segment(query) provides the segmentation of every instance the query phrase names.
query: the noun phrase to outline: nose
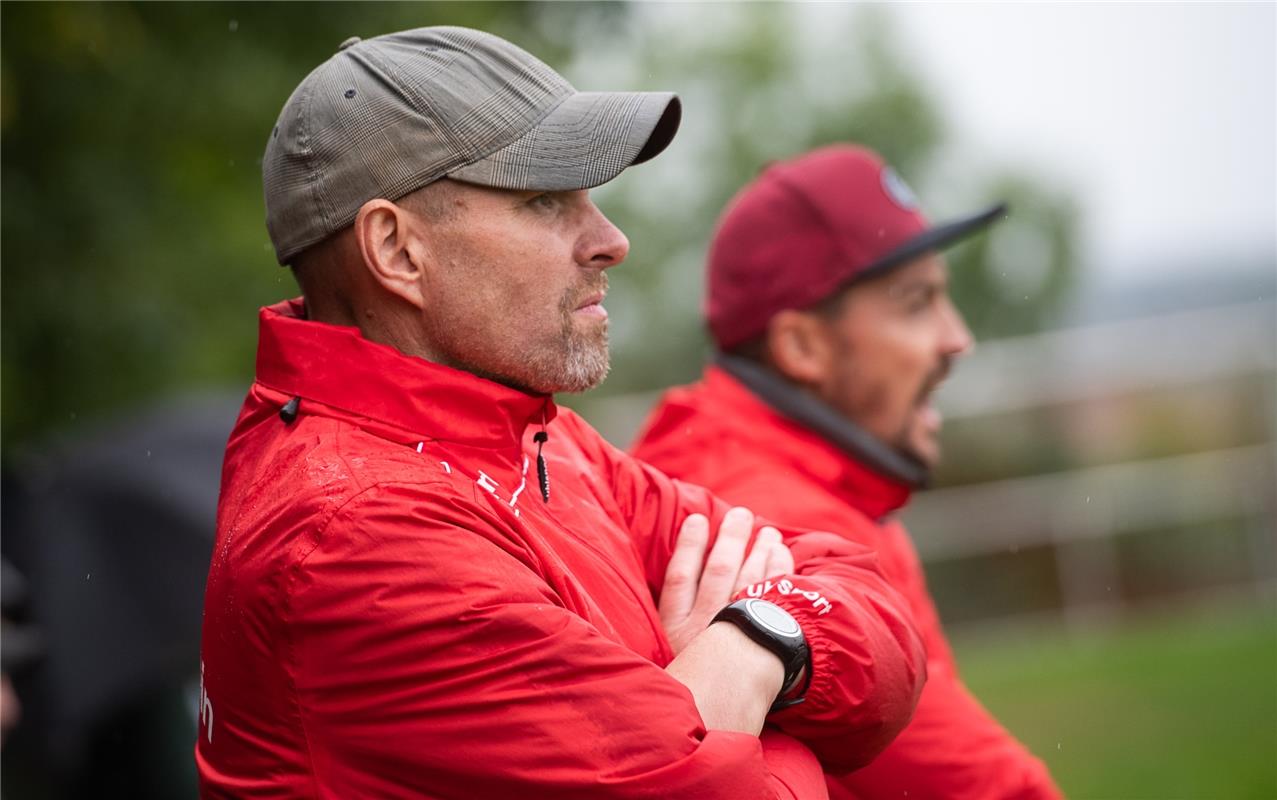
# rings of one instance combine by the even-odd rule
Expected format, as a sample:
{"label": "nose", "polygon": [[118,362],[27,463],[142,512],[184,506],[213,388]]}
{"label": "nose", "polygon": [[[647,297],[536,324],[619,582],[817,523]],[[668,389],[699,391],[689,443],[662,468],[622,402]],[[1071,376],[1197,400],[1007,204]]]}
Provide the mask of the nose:
{"label": "nose", "polygon": [[628,255],[629,241],[623,232],[607,218],[590,199],[585,228],[578,240],[576,258],[578,264],[602,270],[620,264]]}
{"label": "nose", "polygon": [[974,348],[974,338],[963,317],[952,301],[946,298],[944,305],[944,324],[942,336],[940,342],[940,348],[945,356],[960,356],[968,353]]}

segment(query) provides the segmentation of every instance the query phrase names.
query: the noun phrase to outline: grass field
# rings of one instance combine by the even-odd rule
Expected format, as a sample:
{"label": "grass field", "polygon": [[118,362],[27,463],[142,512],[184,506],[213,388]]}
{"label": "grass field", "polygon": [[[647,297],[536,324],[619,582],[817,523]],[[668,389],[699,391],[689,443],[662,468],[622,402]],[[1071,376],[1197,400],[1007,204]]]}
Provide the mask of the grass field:
{"label": "grass field", "polygon": [[998,718],[1048,764],[1067,796],[1075,800],[1229,800],[1236,798],[1277,799],[1277,611],[1269,604],[1161,614],[1100,632],[1068,635],[1061,627],[1043,627],[1011,633],[956,635],[953,641],[966,682]]}

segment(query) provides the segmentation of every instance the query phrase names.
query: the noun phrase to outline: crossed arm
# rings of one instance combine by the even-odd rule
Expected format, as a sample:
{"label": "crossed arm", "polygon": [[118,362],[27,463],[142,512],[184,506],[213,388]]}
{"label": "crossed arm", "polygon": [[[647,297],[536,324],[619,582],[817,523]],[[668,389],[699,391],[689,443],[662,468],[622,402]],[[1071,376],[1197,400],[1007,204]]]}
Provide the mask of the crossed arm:
{"label": "crossed arm", "polygon": [[[919,681],[917,644],[911,629],[898,629],[891,595],[883,591],[869,555],[820,538],[795,542],[793,563],[774,533],[702,492],[662,479],[635,489],[647,495],[635,540],[676,658],[664,669],[623,646],[571,611],[537,573],[503,521],[486,517],[484,508],[413,485],[379,485],[346,506],[332,522],[343,535],[326,535],[289,582],[287,648],[280,654],[295,664],[297,703],[317,781],[330,796],[582,798],[696,797],[709,798],[824,798],[822,768],[847,768],[875,754],[907,719]],[[707,622],[742,587],[759,588],[758,579],[790,587],[779,600],[800,620],[813,649],[814,679],[808,702],[769,719],[811,748],[762,725],[782,678],[779,660],[729,625]],[[861,593],[836,590],[850,584]],[[838,581],[821,583],[830,571]]]}
{"label": "crossed arm", "polygon": [[666,573],[659,606],[662,623],[676,656],[665,671],[689,688],[707,729],[729,730],[757,735],[762,729],[768,709],[782,687],[783,669],[780,659],[730,624],[709,622],[741,589],[768,578],[789,574],[793,569],[793,558],[774,527],[763,527],[750,547],[755,517],[745,508],[735,508],[725,516],[712,549],[706,557],[709,540],[709,520],[701,514],[691,515],[684,521]]}
{"label": "crossed arm", "polygon": [[[774,729],[759,733],[761,717],[780,683],[776,657],[721,626],[690,639],[669,672],[601,633],[583,617],[567,609],[493,520],[489,528],[477,507],[466,508],[411,485],[381,485],[346,507],[334,521],[344,533],[325,537],[291,581],[288,646],[279,656],[295,662],[297,704],[321,797],[546,798],[653,798],[662,797],[819,799],[826,796],[819,765],[811,753]],[[714,719],[714,704],[731,705],[713,689],[739,675],[745,661],[757,666],[761,712],[722,714],[722,728],[710,728],[697,709],[701,703]],[[718,647],[741,647],[742,664],[730,665]],[[698,590],[690,608],[709,608],[711,594]],[[695,613],[680,616],[690,633]],[[384,564],[411,559],[391,573]]]}

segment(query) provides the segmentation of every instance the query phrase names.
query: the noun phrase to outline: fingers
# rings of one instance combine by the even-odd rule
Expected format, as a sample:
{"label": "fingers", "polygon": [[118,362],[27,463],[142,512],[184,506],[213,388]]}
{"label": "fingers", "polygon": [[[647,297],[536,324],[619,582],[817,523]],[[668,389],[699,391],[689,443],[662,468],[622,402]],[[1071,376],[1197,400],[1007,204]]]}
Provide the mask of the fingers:
{"label": "fingers", "polygon": [[740,570],[733,588],[733,595],[746,586],[758,582],[776,573],[768,571],[769,564],[773,557],[773,549],[777,547],[787,550],[782,543],[782,539],[778,530],[773,527],[767,526],[760,530],[748,555]]}
{"label": "fingers", "polygon": [[761,528],[749,547],[756,517],[747,508],[736,507],[725,513],[712,549],[708,546],[710,535],[709,519],[699,514],[688,515],[680,528],[663,583],[658,611],[673,650],[677,654],[708,625],[710,620],[741,588],[766,579],[794,572],[793,558],[779,531],[770,525]]}
{"label": "fingers", "polygon": [[763,579],[771,578],[794,573],[795,569],[795,563],[791,552],[783,541],[779,541],[770,548]]}
{"label": "fingers", "polygon": [[728,511],[719,527],[718,536],[706,561],[694,607],[703,613],[715,613],[729,601],[734,592],[738,576],[745,557],[746,548],[753,531],[754,514],[746,508],[736,507]]}
{"label": "fingers", "polygon": [[709,520],[702,514],[692,514],[685,519],[680,529],[666,573],[660,598],[659,612],[663,622],[668,623],[683,620],[691,611],[695,602],[709,537]]}

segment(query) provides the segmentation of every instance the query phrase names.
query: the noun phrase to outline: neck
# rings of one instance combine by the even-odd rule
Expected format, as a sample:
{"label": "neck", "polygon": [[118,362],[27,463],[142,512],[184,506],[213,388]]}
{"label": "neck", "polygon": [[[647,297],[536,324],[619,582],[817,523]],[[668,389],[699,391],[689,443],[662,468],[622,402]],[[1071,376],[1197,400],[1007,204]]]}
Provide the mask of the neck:
{"label": "neck", "polygon": [[827,440],[876,472],[913,488],[925,488],[930,478],[929,471],[915,460],[899,452],[846,418],[826,404],[753,361],[737,356],[718,354],[714,362],[777,412],[823,436]]}
{"label": "neck", "polygon": [[467,369],[462,365],[454,364],[443,358],[427,340],[417,309],[399,309],[383,303],[370,302],[365,299],[312,297],[308,295],[304,297],[305,319],[312,321],[345,327],[357,328],[364,339],[392,347],[404,354],[458,369]]}

